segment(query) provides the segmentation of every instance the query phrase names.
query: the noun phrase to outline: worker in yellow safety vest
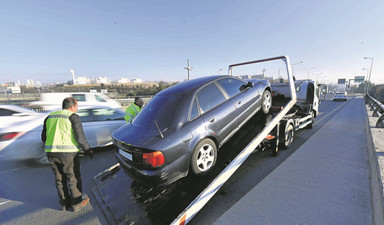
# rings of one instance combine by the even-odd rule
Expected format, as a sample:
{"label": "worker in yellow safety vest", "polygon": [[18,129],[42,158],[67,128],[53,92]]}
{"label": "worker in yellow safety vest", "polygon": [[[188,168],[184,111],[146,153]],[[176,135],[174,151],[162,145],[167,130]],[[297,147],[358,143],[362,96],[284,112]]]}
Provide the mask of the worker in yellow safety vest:
{"label": "worker in yellow safety vest", "polygon": [[80,164],[78,156],[79,150],[81,149],[92,158],[93,156],[93,152],[88,143],[85,136],[80,118],[76,113],[78,109],[77,99],[70,97],[63,99],[62,110],[50,113],[45,119],[43,129],[41,136],[41,140],[45,143],[45,150],[51,167],[54,173],[55,177],[56,186],[61,206],[63,211],[68,210],[78,211],[81,208],[88,204],[89,198],[82,193],[82,184],[80,172]]}
{"label": "worker in yellow safety vest", "polygon": [[128,108],[127,106],[126,111],[125,109],[126,115],[124,116],[125,120],[129,123],[136,117],[141,110],[144,104],[144,102],[142,98],[140,97],[135,97],[134,103],[132,103]]}

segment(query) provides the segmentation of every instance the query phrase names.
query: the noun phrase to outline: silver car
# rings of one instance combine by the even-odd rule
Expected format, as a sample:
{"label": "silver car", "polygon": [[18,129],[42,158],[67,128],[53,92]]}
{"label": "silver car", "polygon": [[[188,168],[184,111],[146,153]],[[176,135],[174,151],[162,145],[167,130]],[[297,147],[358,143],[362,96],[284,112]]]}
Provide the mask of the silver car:
{"label": "silver car", "polygon": [[[41,140],[41,135],[43,123],[48,113],[44,113],[38,118],[32,120],[14,124],[7,128],[0,129],[0,144],[7,144],[0,153],[0,157],[7,159],[26,160],[30,160],[31,159],[39,163],[48,163],[44,148],[44,144]],[[89,143],[91,148],[104,146],[112,144],[111,133],[126,123],[124,119],[125,112],[120,109],[103,106],[79,106],[78,114],[82,122],[85,135]]]}

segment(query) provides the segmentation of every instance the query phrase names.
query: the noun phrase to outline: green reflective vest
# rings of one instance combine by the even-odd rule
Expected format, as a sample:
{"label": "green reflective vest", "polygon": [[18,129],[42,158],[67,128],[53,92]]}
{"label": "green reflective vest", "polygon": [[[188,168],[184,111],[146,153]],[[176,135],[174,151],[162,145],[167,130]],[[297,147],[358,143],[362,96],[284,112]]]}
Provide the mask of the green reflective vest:
{"label": "green reflective vest", "polygon": [[71,153],[78,152],[80,148],[79,145],[75,139],[73,131],[71,122],[68,118],[74,113],[68,110],[63,110],[50,113],[46,122],[46,136],[47,136],[45,144],[45,152],[58,153]]}
{"label": "green reflective vest", "polygon": [[141,110],[142,109],[135,104],[133,103],[128,107],[127,107],[125,111],[126,113],[126,115],[124,117],[125,119],[128,123],[132,121],[137,115]]}

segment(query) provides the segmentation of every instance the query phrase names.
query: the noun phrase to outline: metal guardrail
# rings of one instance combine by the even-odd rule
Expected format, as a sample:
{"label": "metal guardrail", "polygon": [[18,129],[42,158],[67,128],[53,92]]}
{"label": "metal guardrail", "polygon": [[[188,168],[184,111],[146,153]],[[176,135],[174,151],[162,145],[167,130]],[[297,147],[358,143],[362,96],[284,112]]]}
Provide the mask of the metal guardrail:
{"label": "metal guardrail", "polygon": [[378,122],[377,120],[376,127],[379,128],[384,128],[384,105],[380,102],[371,96],[367,93],[366,98],[366,100],[370,108],[370,111],[374,111],[372,115],[374,117],[379,117]]}

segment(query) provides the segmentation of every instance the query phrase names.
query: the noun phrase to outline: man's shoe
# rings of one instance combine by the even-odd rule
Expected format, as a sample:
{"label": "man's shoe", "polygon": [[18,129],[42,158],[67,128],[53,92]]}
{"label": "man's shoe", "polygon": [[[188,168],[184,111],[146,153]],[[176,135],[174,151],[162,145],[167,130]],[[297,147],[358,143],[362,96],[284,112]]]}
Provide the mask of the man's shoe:
{"label": "man's shoe", "polygon": [[74,212],[78,211],[82,208],[88,204],[90,199],[87,197],[87,198],[83,200],[78,204],[72,206]]}
{"label": "man's shoe", "polygon": [[66,211],[67,209],[65,205],[62,205],[62,207],[61,211]]}

